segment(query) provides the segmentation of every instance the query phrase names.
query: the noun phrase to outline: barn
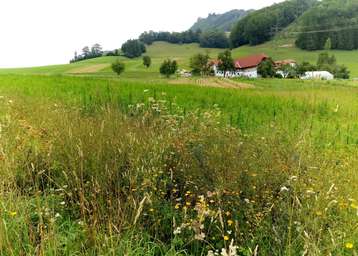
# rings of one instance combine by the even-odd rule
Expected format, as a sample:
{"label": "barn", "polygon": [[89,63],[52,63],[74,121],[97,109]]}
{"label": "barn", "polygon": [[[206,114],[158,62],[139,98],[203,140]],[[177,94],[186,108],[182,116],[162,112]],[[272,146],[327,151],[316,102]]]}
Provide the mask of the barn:
{"label": "barn", "polygon": [[235,71],[226,71],[226,72],[219,70],[218,65],[219,67],[219,61],[216,60],[211,62],[215,73],[215,76],[220,77],[240,77],[257,78],[258,76],[258,66],[264,61],[269,58],[267,55],[263,54],[259,54],[257,55],[253,55],[237,59],[234,61]]}

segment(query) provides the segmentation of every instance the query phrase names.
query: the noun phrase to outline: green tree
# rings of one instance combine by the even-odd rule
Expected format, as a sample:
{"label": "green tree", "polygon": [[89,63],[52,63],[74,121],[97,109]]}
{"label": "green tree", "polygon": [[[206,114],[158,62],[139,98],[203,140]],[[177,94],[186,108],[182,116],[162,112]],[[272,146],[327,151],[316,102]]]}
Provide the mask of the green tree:
{"label": "green tree", "polygon": [[295,67],[288,64],[284,65],[283,65],[281,69],[285,76],[285,78],[297,78],[299,76],[297,68],[297,66]]}
{"label": "green tree", "polygon": [[112,62],[112,67],[111,65],[113,71],[116,73],[117,73],[118,76],[122,74],[124,72],[125,68],[125,64],[122,62],[118,60],[116,61],[113,63]]}
{"label": "green tree", "polygon": [[146,48],[144,44],[144,43],[139,40],[129,40],[123,44],[121,48],[122,51],[125,56],[129,58],[133,58],[141,56],[142,54],[146,52]]}
{"label": "green tree", "polygon": [[151,66],[151,62],[152,62],[150,57],[148,56],[144,56],[143,59],[143,65],[148,68]]}
{"label": "green tree", "polygon": [[101,45],[97,43],[98,44],[94,44],[91,49],[91,54],[93,57],[97,57],[102,56],[103,52],[102,51],[102,47]]}
{"label": "green tree", "polygon": [[90,55],[90,50],[88,46],[85,46],[82,50],[82,54],[85,58],[86,57]]}
{"label": "green tree", "polygon": [[329,56],[328,52],[322,52],[324,53],[319,54],[317,62],[317,67],[320,68],[327,65],[330,66],[335,66],[337,63],[336,57],[333,55]]}
{"label": "green tree", "polygon": [[174,60],[167,59],[161,64],[160,71],[161,74],[166,76],[168,78],[176,72],[178,68],[177,62]]}
{"label": "green tree", "polygon": [[311,71],[316,71],[317,69],[317,67],[313,65],[308,62],[303,62],[297,66],[296,71],[297,69],[297,74],[300,75],[304,75],[306,72]]}
{"label": "green tree", "polygon": [[224,71],[225,74],[227,71],[231,71],[235,69],[235,67],[233,59],[231,53],[231,51],[227,50],[219,54],[218,57],[219,63],[219,67],[218,65],[219,70]]}
{"label": "green tree", "polygon": [[332,49],[332,43],[331,38],[328,38],[326,41],[325,46],[324,44],[324,49],[327,51]]}
{"label": "green tree", "polygon": [[337,60],[335,56],[333,55],[330,56],[327,52],[323,52],[318,56],[317,65],[317,69],[324,71],[328,71],[333,74],[337,78],[344,79],[348,79],[350,75],[350,71],[345,66],[341,66],[337,64]]}
{"label": "green tree", "polygon": [[258,74],[262,76],[260,77],[266,78],[270,78],[275,76],[276,72],[275,70],[273,61],[270,59],[266,59],[265,61],[261,62],[259,66],[258,67]]}
{"label": "green tree", "polygon": [[210,72],[209,59],[209,55],[207,54],[203,54],[199,53],[191,57],[190,62],[190,66],[192,70],[192,73],[196,75],[203,75],[201,76],[208,75]]}

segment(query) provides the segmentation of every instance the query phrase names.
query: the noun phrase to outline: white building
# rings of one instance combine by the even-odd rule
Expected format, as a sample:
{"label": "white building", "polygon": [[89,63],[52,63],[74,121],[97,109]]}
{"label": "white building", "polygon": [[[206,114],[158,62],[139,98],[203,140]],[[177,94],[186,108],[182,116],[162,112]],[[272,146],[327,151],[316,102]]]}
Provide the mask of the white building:
{"label": "white building", "polygon": [[310,72],[306,72],[304,76],[303,76],[300,78],[306,80],[313,79],[328,80],[332,80],[334,79],[334,75],[327,71],[308,71]]}
{"label": "white building", "polygon": [[259,77],[257,70],[258,70],[258,66],[265,60],[268,59],[268,56],[264,54],[258,54],[260,55],[255,55],[242,58],[235,60],[234,63],[236,70],[234,71],[228,71],[224,72],[219,70],[219,61],[213,61],[212,64],[214,70],[215,76],[220,77],[242,77],[255,78]]}

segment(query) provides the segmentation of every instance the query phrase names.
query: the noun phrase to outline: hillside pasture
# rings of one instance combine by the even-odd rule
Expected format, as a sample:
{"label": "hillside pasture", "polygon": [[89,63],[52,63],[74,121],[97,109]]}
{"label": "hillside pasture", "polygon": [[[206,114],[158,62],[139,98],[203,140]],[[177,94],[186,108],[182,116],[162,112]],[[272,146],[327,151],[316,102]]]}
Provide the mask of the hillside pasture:
{"label": "hillside pasture", "polygon": [[[152,66],[149,68],[144,67],[141,58],[129,59],[122,57],[118,58],[126,63],[126,72],[121,76],[129,78],[136,78],[144,76],[149,79],[156,79],[160,77],[159,72],[160,65],[164,60],[168,58],[177,60],[180,68],[190,70],[190,57],[197,53],[208,53],[212,58],[216,58],[218,54],[221,50],[217,49],[207,49],[201,48],[196,44],[188,44],[178,45],[161,42],[156,42],[152,45],[147,47],[147,55],[152,58]],[[278,39],[258,46],[243,46],[233,50],[233,56],[236,58],[264,52],[275,60],[289,59],[293,59],[299,62],[308,61],[315,65],[320,51],[304,51],[294,47],[294,41]],[[0,69],[0,74],[63,74],[70,74],[77,70],[85,70],[89,68],[91,75],[106,76],[115,76],[110,67],[110,64],[115,61],[118,57],[102,57],[83,61],[71,64],[40,67],[28,68],[6,69]],[[339,51],[335,50],[329,52],[335,55],[339,64],[346,65],[351,72],[351,78],[358,77],[358,65],[356,60],[358,59],[358,51]],[[96,68],[99,64],[108,65],[102,69]]]}

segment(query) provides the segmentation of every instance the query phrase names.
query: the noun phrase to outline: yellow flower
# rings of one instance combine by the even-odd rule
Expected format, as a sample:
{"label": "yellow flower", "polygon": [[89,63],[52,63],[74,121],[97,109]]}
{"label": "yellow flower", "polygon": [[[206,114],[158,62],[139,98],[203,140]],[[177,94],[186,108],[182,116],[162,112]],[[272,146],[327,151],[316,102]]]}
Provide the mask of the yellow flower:
{"label": "yellow flower", "polygon": [[151,212],[154,212],[154,209],[152,208],[148,210]]}
{"label": "yellow flower", "polygon": [[180,208],[180,204],[176,204],[175,207],[175,209],[179,209]]}
{"label": "yellow flower", "polygon": [[227,237],[225,234],[224,239],[226,241],[228,241],[230,239],[228,235]]}
{"label": "yellow flower", "polygon": [[316,214],[318,216],[322,216],[323,215],[322,211],[317,211]]}
{"label": "yellow flower", "polygon": [[345,247],[348,249],[353,249],[354,246],[353,243],[348,242],[348,243],[345,244]]}
{"label": "yellow flower", "polygon": [[232,220],[228,220],[227,222],[230,227],[234,222]]}
{"label": "yellow flower", "polygon": [[191,206],[191,203],[190,202],[186,202],[187,207],[188,206]]}
{"label": "yellow flower", "polygon": [[9,214],[11,217],[15,217],[17,214],[17,212],[16,211],[13,211],[9,212]]}
{"label": "yellow flower", "polygon": [[355,203],[351,203],[351,208],[356,209],[358,209],[358,205]]}

